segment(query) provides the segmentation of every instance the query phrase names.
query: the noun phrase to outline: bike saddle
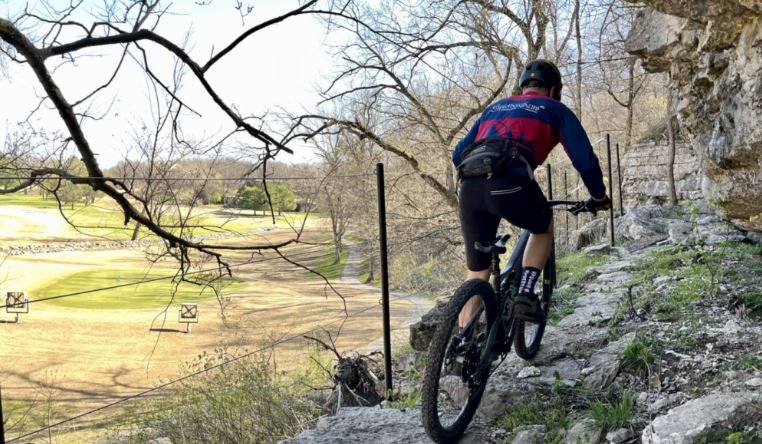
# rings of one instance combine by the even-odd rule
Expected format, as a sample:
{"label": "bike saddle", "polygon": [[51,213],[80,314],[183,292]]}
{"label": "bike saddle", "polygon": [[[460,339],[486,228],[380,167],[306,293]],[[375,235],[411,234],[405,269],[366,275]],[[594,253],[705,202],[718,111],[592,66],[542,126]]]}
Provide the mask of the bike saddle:
{"label": "bike saddle", "polygon": [[509,233],[496,236],[498,237],[495,240],[488,244],[483,244],[477,241],[474,244],[474,248],[478,251],[484,253],[491,254],[494,252],[498,254],[504,254],[507,250],[506,243],[510,237]]}

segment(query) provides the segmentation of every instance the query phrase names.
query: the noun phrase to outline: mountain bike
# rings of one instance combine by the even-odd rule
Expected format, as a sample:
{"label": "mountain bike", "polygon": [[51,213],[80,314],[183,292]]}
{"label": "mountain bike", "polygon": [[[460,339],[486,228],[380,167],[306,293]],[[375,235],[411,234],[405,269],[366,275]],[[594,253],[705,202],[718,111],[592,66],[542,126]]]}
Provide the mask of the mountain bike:
{"label": "mountain bike", "polygon": [[[488,378],[514,346],[516,354],[523,359],[532,359],[538,353],[544,333],[556,279],[555,256],[553,249],[543,270],[540,306],[543,315],[541,320],[529,321],[514,318],[513,302],[521,276],[523,255],[530,233],[522,229],[507,263],[500,271],[500,255],[507,252],[506,244],[511,235],[503,234],[487,245],[476,243],[473,247],[480,251],[491,255],[492,271],[490,282],[478,279],[467,280],[456,291],[444,309],[442,318],[430,344],[422,389],[422,417],[424,428],[431,439],[439,443],[454,443],[465,431],[480,403]],[[558,200],[550,200],[551,207],[560,207],[575,214],[586,211],[585,202]],[[459,318],[467,302],[473,311],[463,327],[459,327]]]}

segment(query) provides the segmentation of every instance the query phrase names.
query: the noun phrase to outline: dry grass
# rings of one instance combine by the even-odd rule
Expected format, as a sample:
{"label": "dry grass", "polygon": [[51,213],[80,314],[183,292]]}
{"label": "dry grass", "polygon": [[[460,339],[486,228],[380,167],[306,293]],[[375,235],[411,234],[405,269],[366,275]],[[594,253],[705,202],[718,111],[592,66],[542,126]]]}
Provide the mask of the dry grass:
{"label": "dry grass", "polygon": [[[335,331],[342,324],[338,345],[341,350],[360,347],[381,337],[381,308],[377,291],[364,285],[336,283],[335,287],[344,297],[344,301],[329,289],[321,279],[305,277],[305,272],[278,259],[237,268],[237,278],[242,280],[242,288],[227,296],[224,314],[217,300],[200,301],[201,323],[194,326],[192,334],[148,331],[160,309],[112,310],[67,308],[44,302],[31,305],[30,314],[23,316],[21,324],[0,324],[0,382],[5,400],[24,405],[34,404],[33,411],[23,423],[6,433],[10,439],[20,433],[112,401],[121,396],[141,391],[176,376],[181,365],[204,351],[220,346],[253,350],[274,341],[321,326]],[[31,299],[35,298],[34,289],[73,273],[91,270],[122,268],[144,269],[147,265],[139,251],[120,250],[48,254],[8,258],[0,269],[2,288],[28,289]],[[64,427],[54,431],[55,442],[76,442],[93,433],[92,428],[116,412],[107,410],[103,414],[77,421],[73,426],[86,428],[74,434]],[[306,352],[302,341],[291,341],[276,347],[274,355],[279,369],[286,370],[295,363],[304,362]],[[400,299],[392,304],[393,329],[408,321],[415,310],[414,304]],[[317,264],[323,252],[310,253],[291,252],[307,264]],[[178,329],[176,306],[172,306],[167,315],[165,329]],[[174,270],[169,263],[153,266],[153,272],[171,274]],[[284,232],[269,232],[268,240],[273,241],[289,234]],[[343,322],[345,311],[360,313]],[[230,258],[233,263],[245,260],[242,256]],[[50,408],[50,418],[39,411]]]}

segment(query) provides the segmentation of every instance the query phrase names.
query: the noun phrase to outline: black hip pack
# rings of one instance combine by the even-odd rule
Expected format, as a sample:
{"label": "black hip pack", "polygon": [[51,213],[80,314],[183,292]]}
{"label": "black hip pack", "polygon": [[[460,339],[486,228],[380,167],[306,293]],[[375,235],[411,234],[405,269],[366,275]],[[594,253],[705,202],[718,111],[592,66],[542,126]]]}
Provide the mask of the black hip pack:
{"label": "black hip pack", "polygon": [[527,159],[533,157],[522,155],[522,150],[526,152],[529,149],[511,139],[488,139],[481,141],[466,148],[461,156],[461,162],[457,167],[459,179],[486,176],[490,176],[499,172],[512,165],[517,165],[519,161],[526,165],[532,178],[532,172],[536,166],[531,164]]}

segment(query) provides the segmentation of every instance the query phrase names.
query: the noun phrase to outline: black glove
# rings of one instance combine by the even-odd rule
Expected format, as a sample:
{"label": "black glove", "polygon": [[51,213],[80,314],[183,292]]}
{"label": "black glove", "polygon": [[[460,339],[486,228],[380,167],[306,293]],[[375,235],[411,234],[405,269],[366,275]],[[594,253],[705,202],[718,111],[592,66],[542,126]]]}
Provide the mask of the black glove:
{"label": "black glove", "polygon": [[601,200],[597,200],[593,198],[589,199],[585,203],[587,210],[595,214],[599,211],[605,210],[609,210],[611,207],[611,202],[610,198],[606,195]]}
{"label": "black glove", "polygon": [[569,210],[572,214],[577,215],[582,212],[590,212],[596,215],[598,211],[607,210],[611,208],[611,201],[608,196],[604,196],[604,198],[597,200],[593,198],[588,199],[587,201],[581,202],[577,205]]}

